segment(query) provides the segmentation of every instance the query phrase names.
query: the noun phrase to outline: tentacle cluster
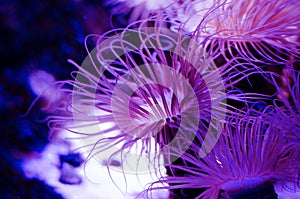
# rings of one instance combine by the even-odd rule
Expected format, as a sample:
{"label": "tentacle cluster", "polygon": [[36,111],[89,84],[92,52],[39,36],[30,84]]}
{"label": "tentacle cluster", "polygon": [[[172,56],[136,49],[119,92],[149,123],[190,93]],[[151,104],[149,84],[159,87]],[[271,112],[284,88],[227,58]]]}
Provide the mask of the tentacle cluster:
{"label": "tentacle cluster", "polygon": [[273,82],[277,89],[277,94],[279,99],[274,101],[277,113],[278,120],[277,123],[279,127],[285,129],[284,136],[290,140],[290,141],[298,143],[300,140],[300,125],[299,127],[300,121],[300,75],[299,71],[292,68],[286,68],[282,76],[273,78]]}

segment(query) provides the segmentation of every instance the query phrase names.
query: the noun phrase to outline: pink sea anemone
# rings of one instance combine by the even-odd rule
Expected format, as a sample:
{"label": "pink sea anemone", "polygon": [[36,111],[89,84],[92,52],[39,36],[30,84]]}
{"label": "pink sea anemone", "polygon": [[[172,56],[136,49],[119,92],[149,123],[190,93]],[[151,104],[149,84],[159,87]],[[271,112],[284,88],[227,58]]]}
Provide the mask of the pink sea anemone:
{"label": "pink sea anemone", "polygon": [[[182,164],[169,164],[170,172],[174,173],[159,181],[159,183],[167,183],[171,186],[165,188],[172,190],[175,189],[180,189],[182,198],[201,198],[205,199],[228,198],[277,198],[274,189],[274,183],[283,186],[288,182],[296,184],[298,175],[299,167],[298,151],[293,144],[285,140],[282,135],[282,131],[277,128],[273,128],[274,121],[266,120],[270,117],[264,117],[264,114],[253,117],[249,114],[237,114],[235,118],[228,121],[224,127],[217,143],[204,159],[199,157],[200,145],[194,144],[190,147],[189,153],[184,153],[181,157]],[[175,156],[183,153],[177,149],[172,151]]]}
{"label": "pink sea anemone", "polygon": [[299,7],[300,3],[298,0],[281,0],[277,1],[269,0],[255,0],[251,1],[243,0],[197,0],[192,2],[188,2],[179,9],[177,18],[173,19],[174,25],[194,34],[200,41],[205,40],[218,46],[221,50],[224,57],[234,57],[238,54],[246,58],[259,63],[286,63],[291,55],[299,54],[299,40],[300,14],[295,8]]}

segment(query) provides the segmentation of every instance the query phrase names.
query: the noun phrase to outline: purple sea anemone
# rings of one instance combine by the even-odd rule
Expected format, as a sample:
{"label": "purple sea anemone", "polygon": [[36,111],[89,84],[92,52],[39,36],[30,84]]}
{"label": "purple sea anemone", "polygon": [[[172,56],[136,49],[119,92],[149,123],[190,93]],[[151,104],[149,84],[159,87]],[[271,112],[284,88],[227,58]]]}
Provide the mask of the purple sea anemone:
{"label": "purple sea anemone", "polygon": [[[282,135],[282,131],[277,128],[273,128],[273,121],[268,120],[263,114],[253,117],[249,114],[237,114],[236,117],[228,121],[224,127],[217,143],[211,151],[204,158],[200,158],[198,154],[200,150],[201,146],[196,144],[191,145],[189,153],[182,153],[181,149],[172,150],[174,155],[181,155],[182,164],[169,164],[170,169],[173,174],[159,181],[159,183],[167,183],[171,186],[164,188],[171,189],[180,189],[183,198],[201,198],[205,199],[226,198],[277,198],[274,189],[274,185],[283,186],[288,182],[296,184],[299,168],[298,152],[293,144],[285,140]],[[178,175],[181,171],[185,175]]]}
{"label": "purple sea anemone", "polygon": [[[104,154],[108,155],[110,159],[115,158],[125,162],[125,157],[130,159],[130,167],[123,166],[123,170],[132,171],[133,163],[135,170],[143,172],[150,167],[144,165],[138,168],[144,158],[153,165],[153,161],[157,161],[161,154],[168,156],[170,147],[179,147],[182,151],[186,150],[199,134],[205,137],[206,133],[213,134],[216,143],[220,131],[215,130],[225,122],[225,117],[235,108],[226,104],[227,99],[238,101],[247,101],[249,96],[232,90],[233,84],[248,76],[247,72],[232,71],[227,64],[216,68],[213,61],[201,47],[198,43],[189,38],[160,27],[159,22],[154,28],[145,28],[142,24],[140,29],[122,29],[119,34],[112,35],[113,31],[101,36],[97,36],[99,40],[97,47],[91,52],[81,66],[74,64],[78,67],[79,71],[73,73],[75,80],[66,81],[66,85],[71,85],[73,89],[65,89],[71,97],[68,109],[69,116],[57,116],[52,118],[52,123],[62,123],[61,126],[82,136],[83,146],[90,154],[90,158],[95,157],[102,161]],[[213,147],[213,140],[207,143],[204,139],[201,145],[206,147],[203,156]],[[130,157],[130,150],[136,147],[136,143],[140,144],[135,155]],[[175,139],[178,135],[181,139]]]}

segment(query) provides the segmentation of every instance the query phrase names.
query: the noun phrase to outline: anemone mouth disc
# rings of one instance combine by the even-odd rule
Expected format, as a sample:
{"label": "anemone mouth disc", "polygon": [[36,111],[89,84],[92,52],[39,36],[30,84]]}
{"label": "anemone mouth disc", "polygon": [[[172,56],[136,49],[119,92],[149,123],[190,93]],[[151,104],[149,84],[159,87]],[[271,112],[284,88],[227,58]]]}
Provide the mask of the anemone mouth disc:
{"label": "anemone mouth disc", "polygon": [[235,180],[229,181],[223,185],[221,189],[229,193],[234,192],[238,192],[236,191],[247,189],[251,189],[266,183],[268,180],[261,177],[251,177],[240,180]]}
{"label": "anemone mouth disc", "polygon": [[243,198],[247,199],[258,198],[256,199],[265,198],[276,199],[278,195],[276,194],[274,186],[272,182],[264,179],[262,178],[247,178],[249,179],[245,179],[242,181],[235,181],[229,182],[225,185],[222,188],[219,193],[219,199],[238,199]]}
{"label": "anemone mouth disc", "polygon": [[[157,84],[151,84],[149,85],[145,85],[139,88],[135,91],[130,99],[129,106],[129,115],[133,122],[138,125],[143,125],[148,123],[151,126],[146,127],[155,133],[152,136],[161,131],[163,127],[169,123],[171,119],[181,115],[181,109],[179,105],[179,101],[175,94],[172,91],[172,90],[164,86]],[[147,91],[150,87],[151,95],[148,94]],[[155,129],[149,127],[154,125],[152,124],[157,123],[154,127]],[[180,126],[180,122],[176,125]],[[137,135],[139,137],[143,135]],[[143,114],[140,113],[143,112]]]}

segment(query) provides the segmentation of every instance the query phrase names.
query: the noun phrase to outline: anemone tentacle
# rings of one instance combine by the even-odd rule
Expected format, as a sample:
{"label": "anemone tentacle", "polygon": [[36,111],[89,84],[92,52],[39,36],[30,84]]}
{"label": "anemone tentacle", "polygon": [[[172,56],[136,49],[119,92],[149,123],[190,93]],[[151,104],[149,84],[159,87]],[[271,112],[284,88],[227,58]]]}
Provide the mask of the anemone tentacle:
{"label": "anemone tentacle", "polygon": [[278,122],[279,128],[285,129],[286,134],[285,132],[284,136],[299,146],[300,136],[300,125],[299,127],[300,121],[300,72],[294,68],[288,67],[290,68],[285,69],[282,75],[278,77],[273,76],[273,82],[277,90],[278,100],[274,100],[275,109],[277,113]]}

